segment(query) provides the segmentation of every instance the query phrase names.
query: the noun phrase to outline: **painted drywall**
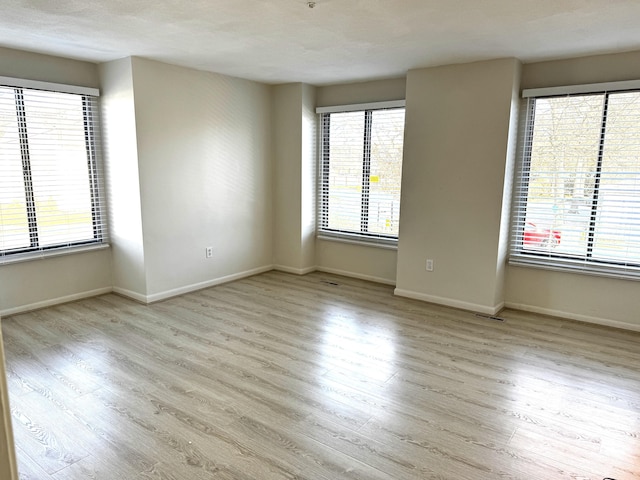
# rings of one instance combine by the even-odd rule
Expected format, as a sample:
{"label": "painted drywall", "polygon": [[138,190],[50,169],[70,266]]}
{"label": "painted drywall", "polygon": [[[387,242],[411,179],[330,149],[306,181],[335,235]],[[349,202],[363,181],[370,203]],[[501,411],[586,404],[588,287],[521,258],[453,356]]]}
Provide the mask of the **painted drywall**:
{"label": "painted drywall", "polygon": [[272,91],[272,128],[274,172],[274,265],[279,269],[294,273],[303,274],[315,268],[315,203],[316,139],[315,88],[311,86],[297,83],[273,86]]}
{"label": "painted drywall", "polygon": [[301,183],[301,220],[302,264],[303,270],[311,269],[316,265],[315,242],[317,205],[316,207],[317,189],[317,177],[318,127],[317,116],[315,112],[316,98],[317,93],[316,88],[310,85],[302,84],[302,149],[301,156],[302,160]]}
{"label": "painted drywall", "polygon": [[[600,323],[640,330],[640,282],[636,281],[608,278],[510,265],[507,267],[505,301],[507,306],[585,321]],[[640,51],[625,53],[593,56],[559,61],[537,63],[524,65],[522,75],[522,88],[533,88],[565,85],[620,81],[640,78]]]}
{"label": "painted drywall", "polygon": [[361,244],[354,244],[330,240],[316,239],[316,256],[318,270],[388,284],[395,286],[397,254],[397,250]]}
{"label": "painted drywall", "polygon": [[[49,304],[89,295],[111,289],[110,256],[108,250],[98,250],[78,254],[36,259],[19,263],[0,265],[0,316],[44,306]],[[95,64],[7,49],[0,48],[0,75],[12,77],[91,87],[97,87],[99,83],[98,69]]]}
{"label": "painted drywall", "polygon": [[0,76],[10,77],[81,86],[99,88],[100,82],[97,65],[93,63],[11,49],[0,47]]}
{"label": "painted drywall", "polygon": [[0,327],[0,480],[17,480],[18,476],[10,411],[9,398],[6,377],[2,332]]}
{"label": "painted drywall", "polygon": [[[269,86],[236,78],[184,68],[133,57],[132,65],[137,145],[147,296],[151,300],[213,283],[217,279],[228,278],[268,268],[272,265],[272,223],[271,100]],[[213,247],[213,258],[205,258],[205,247]]]}
{"label": "painted drywall", "polygon": [[102,117],[103,156],[105,165],[109,228],[112,251],[112,281],[114,290],[144,301],[147,293],[142,224],[136,129],[136,115],[134,101],[132,64],[131,58],[125,58],[100,65],[99,70],[102,87],[101,109]]}
{"label": "painted drywall", "polygon": [[594,323],[640,331],[640,283],[633,281],[580,274],[554,271],[509,265],[507,274],[506,305],[513,308]]}
{"label": "painted drywall", "polygon": [[515,68],[514,79],[511,85],[511,104],[509,118],[509,127],[507,143],[507,150],[504,174],[504,185],[503,185],[498,251],[496,262],[496,283],[493,302],[495,314],[504,305],[506,296],[505,289],[510,241],[510,233],[513,187],[516,164],[517,145],[519,128],[520,90],[522,67],[521,63],[517,62]]}
{"label": "painted drywall", "polygon": [[636,80],[640,78],[640,51],[622,53],[590,56],[561,60],[524,64],[522,74],[521,88],[538,88],[617,81]]}
{"label": "painted drywall", "polygon": [[404,100],[406,93],[406,77],[398,78],[334,85],[318,87],[317,92],[317,106],[333,106],[395,100]]}
{"label": "painted drywall", "polygon": [[302,196],[302,105],[302,84],[296,83],[274,86],[272,90],[272,127],[274,172],[273,176],[274,186],[274,263],[279,268],[293,272],[302,273],[302,246],[301,242]]}
{"label": "painted drywall", "polygon": [[[500,308],[502,295],[499,269],[500,259],[501,223],[503,219],[504,183],[508,162],[512,104],[521,64],[513,58],[490,61],[409,71],[407,79],[406,117],[400,225],[397,270],[397,294],[479,311],[492,313]],[[425,260],[434,259],[434,271],[426,272]]]}
{"label": "painted drywall", "polygon": [[111,291],[110,253],[108,248],[100,250],[42,258],[0,266],[0,315],[4,316],[103,293]]}

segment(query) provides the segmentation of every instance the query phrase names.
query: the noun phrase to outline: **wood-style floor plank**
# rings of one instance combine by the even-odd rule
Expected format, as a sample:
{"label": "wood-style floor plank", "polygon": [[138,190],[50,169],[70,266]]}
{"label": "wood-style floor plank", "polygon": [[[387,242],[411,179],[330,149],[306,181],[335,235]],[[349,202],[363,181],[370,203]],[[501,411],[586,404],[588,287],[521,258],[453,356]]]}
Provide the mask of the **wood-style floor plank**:
{"label": "wood-style floor plank", "polygon": [[640,480],[640,334],[510,310],[502,312],[503,322],[493,321],[470,313],[393,296],[392,287],[321,273],[301,277],[278,272],[268,273],[145,306],[116,295],[106,295],[2,319],[10,396],[21,479],[241,480],[428,479],[599,479],[608,476],[621,480]]}

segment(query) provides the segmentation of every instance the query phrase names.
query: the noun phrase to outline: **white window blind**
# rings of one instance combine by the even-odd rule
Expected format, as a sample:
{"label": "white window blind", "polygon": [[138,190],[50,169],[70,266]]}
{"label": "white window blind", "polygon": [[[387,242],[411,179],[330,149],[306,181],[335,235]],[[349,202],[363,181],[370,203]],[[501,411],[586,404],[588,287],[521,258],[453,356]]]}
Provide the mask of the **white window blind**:
{"label": "white window blind", "polygon": [[339,236],[343,238],[393,244],[397,241],[400,210],[400,198],[405,111],[403,107],[370,109],[326,112],[321,114],[322,133],[319,196],[319,235]]}
{"label": "white window blind", "polygon": [[0,262],[65,250],[76,247],[100,244],[106,241],[106,224],[102,209],[102,173],[99,167],[98,156],[97,98],[91,95],[33,89],[16,86],[0,86]]}
{"label": "white window blind", "polygon": [[640,277],[640,91],[613,91],[550,96],[532,96],[524,100],[523,109],[525,116],[521,133],[520,164],[515,184],[510,262],[625,277]]}

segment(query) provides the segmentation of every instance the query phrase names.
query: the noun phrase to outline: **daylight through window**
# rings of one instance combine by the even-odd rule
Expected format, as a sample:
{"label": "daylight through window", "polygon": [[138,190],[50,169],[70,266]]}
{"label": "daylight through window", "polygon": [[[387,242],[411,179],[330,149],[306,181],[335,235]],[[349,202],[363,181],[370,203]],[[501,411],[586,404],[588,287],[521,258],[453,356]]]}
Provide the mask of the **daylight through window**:
{"label": "daylight through window", "polygon": [[0,90],[0,260],[84,245],[102,243],[105,238],[105,226],[101,212],[100,196],[101,190],[97,160],[96,117],[96,100],[93,96],[8,86],[2,86]]}
{"label": "daylight through window", "polygon": [[521,165],[516,184],[511,261],[517,263],[533,263],[559,268],[575,269],[627,276],[640,275],[640,91],[611,91],[601,93],[529,98],[526,107],[526,126],[523,138]]}
{"label": "daylight through window", "polygon": [[319,228],[320,234],[355,238],[383,243],[397,242],[400,210],[400,195],[405,111],[403,107],[331,112],[321,113],[322,135],[319,207]]}

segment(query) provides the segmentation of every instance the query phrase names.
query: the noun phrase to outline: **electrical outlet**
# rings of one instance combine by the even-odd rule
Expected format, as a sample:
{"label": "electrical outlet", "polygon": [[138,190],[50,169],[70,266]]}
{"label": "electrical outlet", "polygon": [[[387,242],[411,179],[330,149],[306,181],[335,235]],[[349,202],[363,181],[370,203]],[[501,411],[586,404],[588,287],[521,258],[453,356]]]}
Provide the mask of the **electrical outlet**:
{"label": "electrical outlet", "polygon": [[206,258],[212,258],[213,256],[213,247],[206,247]]}
{"label": "electrical outlet", "polygon": [[432,259],[427,259],[426,262],[426,271],[428,271],[430,272],[434,270],[434,263]]}

